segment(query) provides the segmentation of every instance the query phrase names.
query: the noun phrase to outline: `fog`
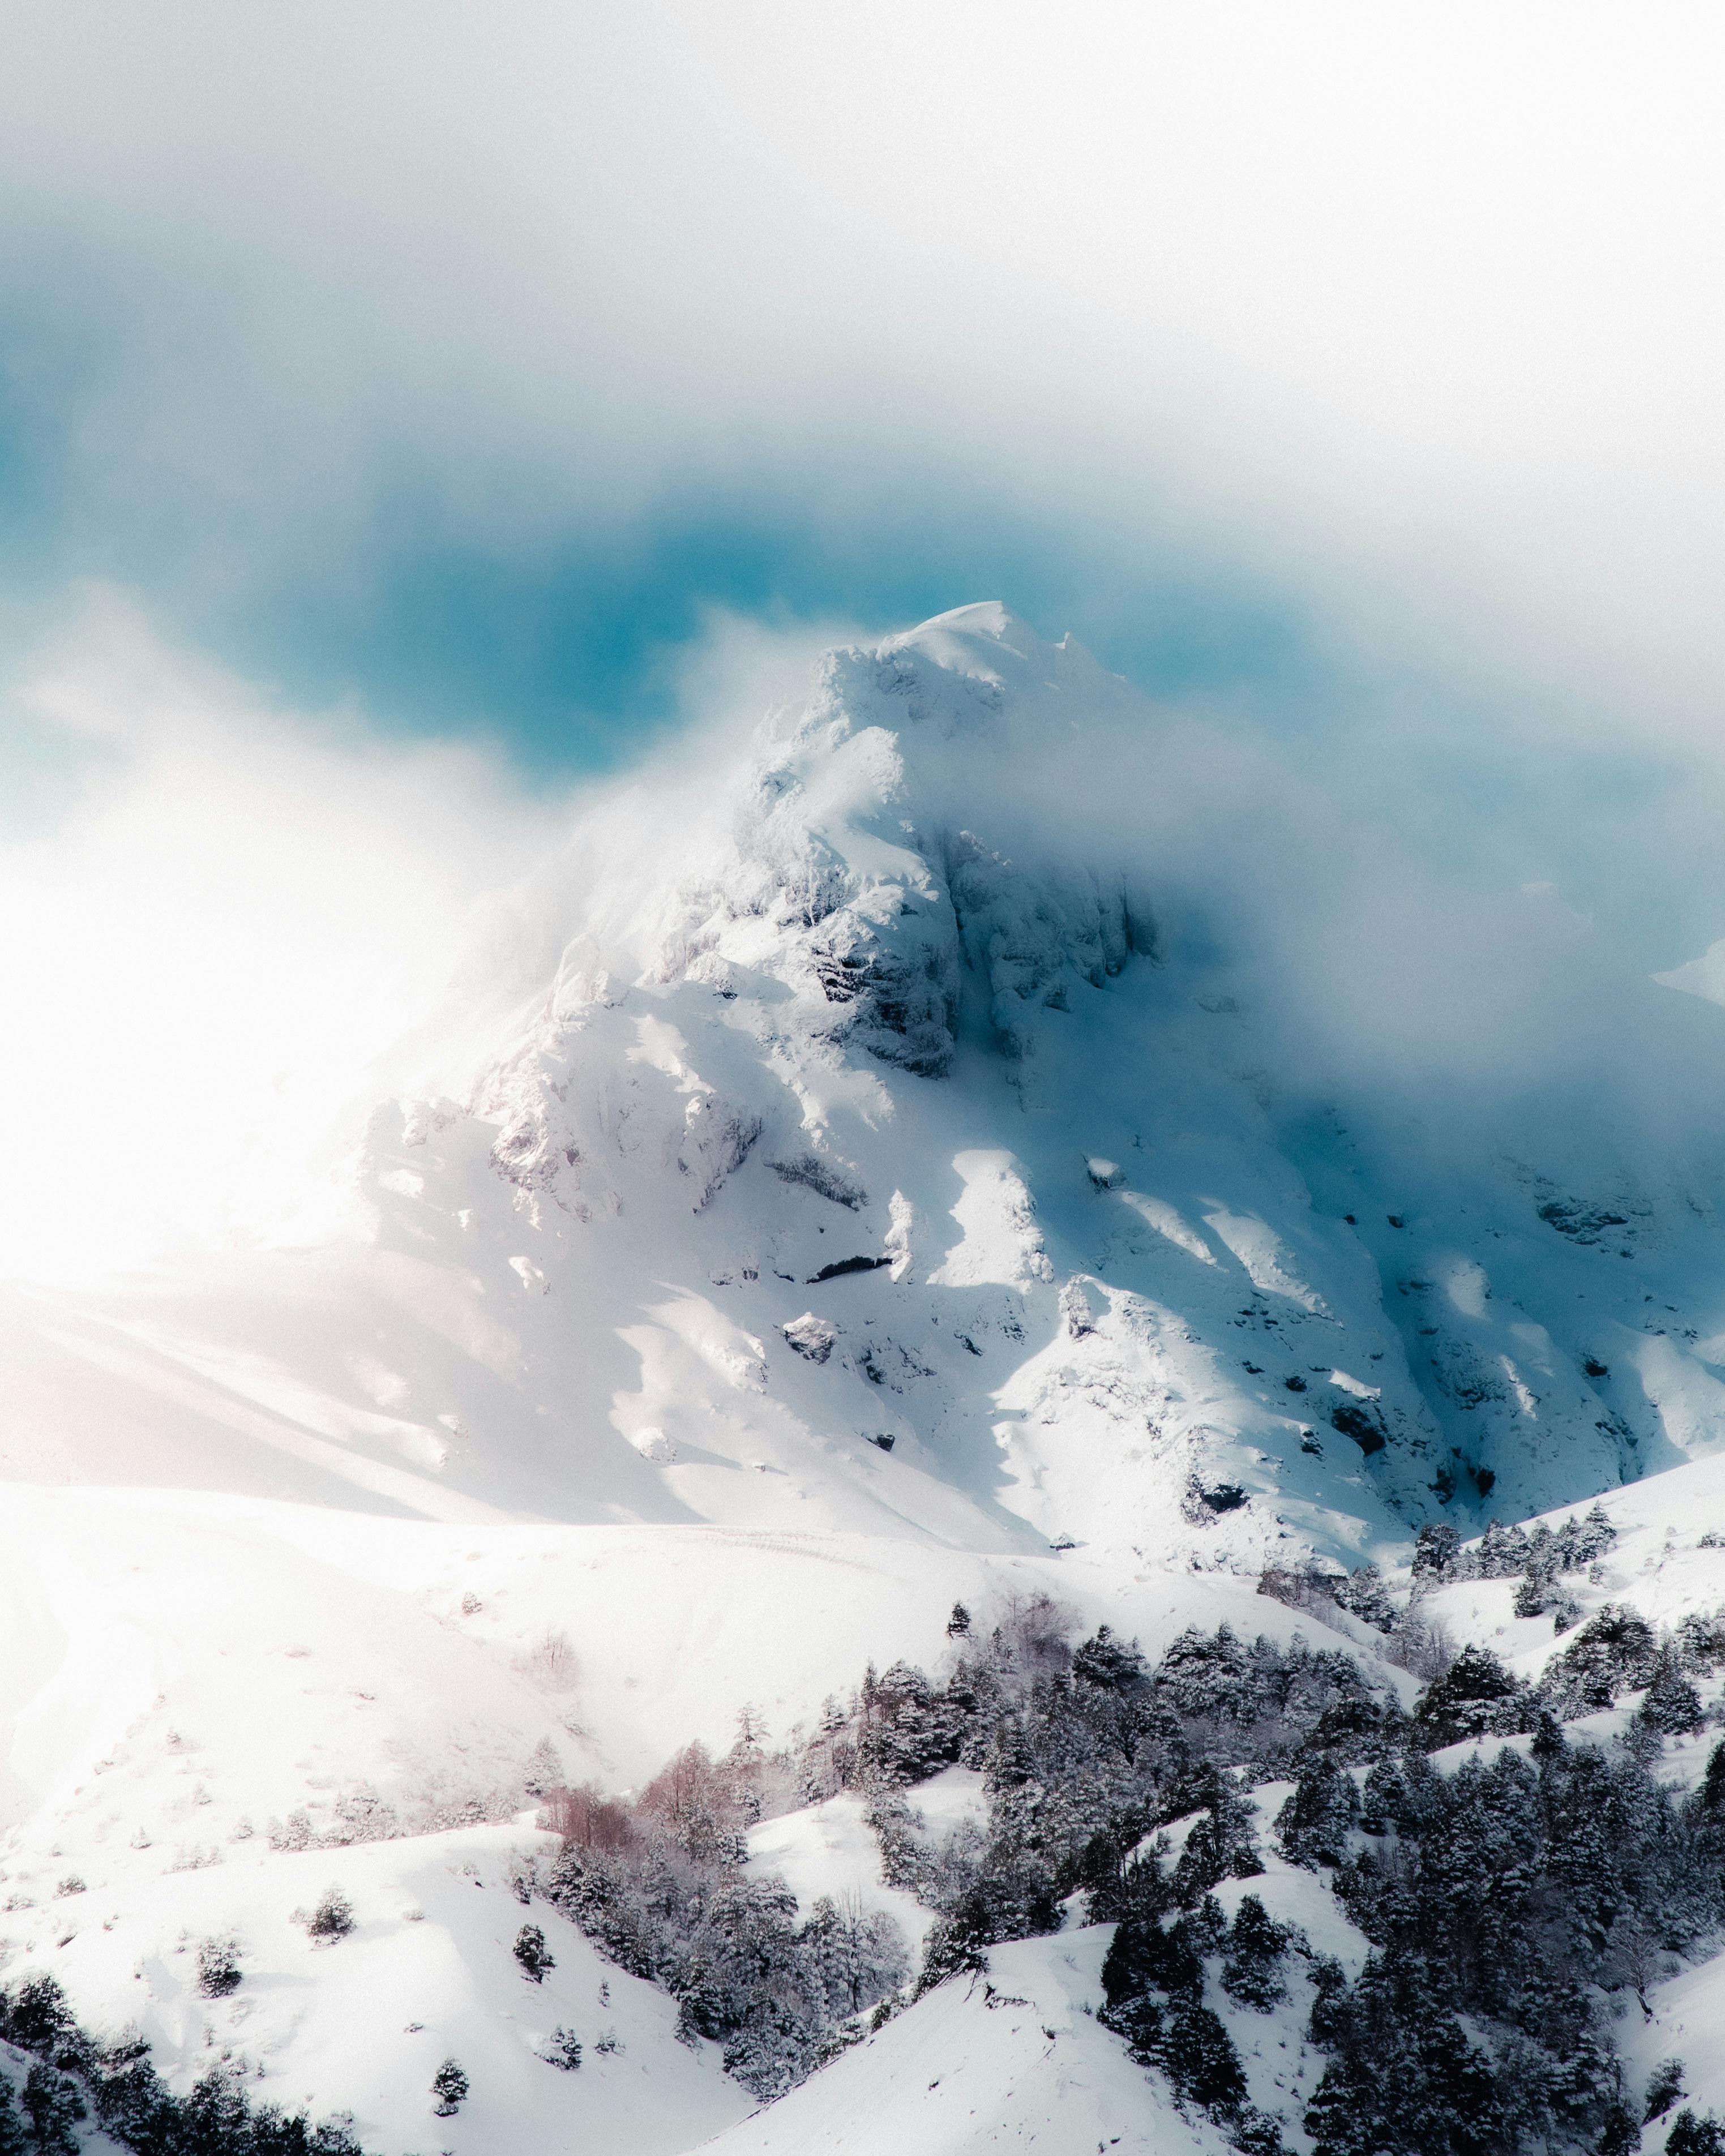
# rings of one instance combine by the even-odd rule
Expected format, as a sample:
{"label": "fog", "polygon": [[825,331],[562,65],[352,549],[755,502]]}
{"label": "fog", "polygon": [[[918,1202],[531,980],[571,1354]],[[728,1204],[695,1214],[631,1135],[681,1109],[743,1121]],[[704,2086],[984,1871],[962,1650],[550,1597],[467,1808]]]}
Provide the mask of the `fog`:
{"label": "fog", "polygon": [[[216,665],[183,624],[208,611],[295,617],[332,588],[360,620],[402,550],[486,549],[523,572],[560,545],[624,554],[643,530],[740,501],[787,528],[865,531],[878,555],[808,618],[724,619],[660,662],[680,717],[661,761],[706,769],[834,634],[885,632],[894,545],[947,516],[1050,554],[1081,533],[1098,615],[1131,628],[1161,605],[1158,561],[1282,593],[1317,660],[1295,708],[1245,650],[1230,691],[1171,700],[1113,747],[1108,813],[1072,839],[1139,861],[1171,923],[1230,954],[1300,1086],[1490,1104],[1566,1081],[1675,1144],[1710,1127],[1711,1006],[1646,984],[1725,937],[1720,741],[1722,312],[1714,258],[1725,144],[1714,118],[1717,17],[1681,8],[1635,23],[1609,9],[909,7],[406,5],[27,4],[12,11],[0,107],[0,455],[16,478],[0,540],[0,612],[11,634],[0,738],[7,1267],[125,1262],[176,1240],[248,1235],[287,1209],[461,963],[523,932],[506,892],[583,813],[562,780],[534,784],[482,727],[424,729],[351,700],[323,709]],[[1095,799],[1033,765],[999,816]],[[627,773],[586,809],[626,839]],[[636,753],[621,709],[612,760]]]}
{"label": "fog", "polygon": [[484,893],[519,874],[552,839],[556,806],[522,797],[502,760],[479,747],[386,744],[348,714],[293,715],[271,710],[240,684],[157,643],[146,624],[110,596],[95,595],[56,648],[42,651],[14,690],[12,723],[25,714],[64,751],[49,812],[0,847],[0,995],[8,1043],[0,1063],[0,1271],[55,1276],[110,1270],[176,1249],[220,1247],[278,1231],[320,1199],[319,1176],[338,1159],[388,1081],[377,1062],[440,990]]}

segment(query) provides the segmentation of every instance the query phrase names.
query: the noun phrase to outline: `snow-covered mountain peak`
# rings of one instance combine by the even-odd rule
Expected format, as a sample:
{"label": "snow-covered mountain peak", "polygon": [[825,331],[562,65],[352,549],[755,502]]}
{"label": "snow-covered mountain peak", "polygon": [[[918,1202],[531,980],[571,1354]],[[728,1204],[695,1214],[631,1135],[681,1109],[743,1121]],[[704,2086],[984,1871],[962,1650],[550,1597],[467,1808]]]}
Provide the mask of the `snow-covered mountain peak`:
{"label": "snow-covered mountain peak", "polygon": [[[1708,1234],[1706,1188],[1671,1173],[1671,1197],[1623,1198],[1590,1125],[1518,1111],[1478,1147],[1440,1151],[1399,1097],[1374,1121],[1287,1076],[1276,1026],[1226,993],[1241,954],[1203,922],[1108,796],[1111,765],[1136,746],[1132,814],[1144,814],[1167,721],[1072,643],[1049,644],[988,604],[823,660],[803,699],[746,735],[716,736],[599,796],[558,858],[524,883],[418,1053],[425,1076],[375,1114],[357,1181],[370,1230],[295,1257],[288,1325],[280,1261],[262,1257],[204,1288],[118,1304],[124,1351],[80,1307],[91,1435],[53,1445],[105,1480],[139,1428],[138,1340],[173,1360],[172,1387],[221,1382],[300,1460],[291,1486],[324,1502],[353,1491],[425,1515],[690,1522],[903,1536],[977,1548],[1088,1546],[1213,1569],[1392,1547],[1434,1512],[1476,1521],[1567,1501],[1719,1441],[1725,1395],[1702,1353],[1718,1313],[1686,1314]],[[228,1439],[162,1454],[161,1478],[257,1488],[253,1455]],[[1695,1034],[1707,1007],[1667,998]]]}
{"label": "snow-covered mountain peak", "polygon": [[967,972],[983,992],[975,1010],[1010,1052],[1023,1053],[1038,1002],[1060,999],[1065,972],[1097,984],[1153,943],[1147,908],[1132,904],[1119,864],[1091,860],[1044,835],[1027,859],[1020,816],[1002,814],[1002,798],[1019,804],[1023,788],[991,784],[990,768],[1080,760],[1071,737],[1096,721],[1098,689],[1132,696],[1070,642],[1050,647],[993,603],[957,610],[875,648],[832,651],[818,668],[806,707],[766,725],[748,753],[706,778],[698,821],[649,817],[631,879],[633,911],[624,915],[610,878],[589,892],[542,1014],[553,1030],[615,998],[620,975],[659,991],[682,983],[774,1007],[778,1027],[862,1049],[883,1063],[932,1076],[949,1069],[963,1019]]}

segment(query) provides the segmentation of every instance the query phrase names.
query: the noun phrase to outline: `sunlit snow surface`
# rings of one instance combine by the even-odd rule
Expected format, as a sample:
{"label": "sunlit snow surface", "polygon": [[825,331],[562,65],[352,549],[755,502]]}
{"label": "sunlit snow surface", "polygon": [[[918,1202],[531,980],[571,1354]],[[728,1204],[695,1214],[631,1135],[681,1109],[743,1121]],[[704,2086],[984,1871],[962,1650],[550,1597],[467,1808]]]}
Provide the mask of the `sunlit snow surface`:
{"label": "sunlit snow surface", "polygon": [[[611,1970],[554,1918],[559,1969],[541,1996],[512,1964],[511,1864],[543,1842],[531,1820],[448,1830],[442,1812],[511,1784],[546,1740],[567,1775],[632,1787],[691,1737],[721,1745],[746,1702],[782,1737],[875,1662],[939,1660],[947,1610],[1041,1591],[1158,1650],[1189,1624],[1289,1635],[1316,1624],[1255,1593],[1266,1563],[1395,1561],[1421,1519],[1525,1516],[1605,1491],[1625,1534],[1592,1598],[1632,1600],[1661,1621],[1725,1600],[1725,1555],[1697,1543],[1725,1513],[1725,1296],[1717,1250],[1718,1154],[1676,1115],[1626,1137],[1532,1089],[1491,1128],[1321,1101],[1277,1067],[1278,1035],[1133,870],[1088,847],[1081,799],[1027,824],[986,774],[1057,737],[1087,786],[1086,747],[1156,716],[1086,656],[980,607],[829,664],[810,701],[739,762],[629,809],[522,888],[521,921],[413,1050],[423,1093],[377,1108],[347,1194],[365,1231],[85,1291],[13,1286],[0,1294],[0,1584],[8,1967],[51,1966],[98,2027],[136,2021],[182,2086],[226,2046],[262,2070],[261,2094],[347,2110],[379,2156],[440,2147],[753,2151],[1211,2148],[1092,2018],[1102,1938],[1083,1931],[996,1951],[987,1982],[944,1988],[759,2118],[711,2053],[675,2046],[669,2002]],[[759,1829],[752,1856],[798,1892],[890,1896],[851,1799]],[[1721,1014],[1646,988],[1647,1053],[1698,1090],[1721,1064]],[[1445,1590],[1445,1620],[1532,1672],[1556,1643],[1491,1583]],[[1245,2016],[1236,2035],[1254,2083],[1286,2103],[1311,2071],[1292,2020]],[[1264,1898],[1345,1960],[1343,1921],[1315,1879],[1272,1861]],[[270,1849],[296,1813],[321,1835],[356,1804],[388,1806],[397,1837],[350,1848]],[[241,1942],[248,1977],[232,2001],[200,1999],[187,1942],[225,1929]],[[1660,1993],[1661,2031],[1697,2059],[1696,2028],[1717,2015],[1705,1969]],[[356,1906],[354,1938],[314,1950],[291,1912],[337,1881]],[[536,2056],[549,2015],[622,2046],[564,2076]],[[429,2074],[452,2051],[474,2080],[472,2104],[432,2128]]]}

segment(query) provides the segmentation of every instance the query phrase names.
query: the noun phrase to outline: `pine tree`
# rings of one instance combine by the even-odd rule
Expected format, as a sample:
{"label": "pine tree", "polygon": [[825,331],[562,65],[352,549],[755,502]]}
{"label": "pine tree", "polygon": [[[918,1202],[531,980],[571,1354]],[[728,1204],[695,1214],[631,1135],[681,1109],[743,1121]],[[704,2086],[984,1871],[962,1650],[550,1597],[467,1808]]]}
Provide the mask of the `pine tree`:
{"label": "pine tree", "polygon": [[1179,2093],[1206,2109],[1227,2112],[1236,2108],[1245,2099],[1247,2087],[1239,2056],[1224,2025],[1212,2010],[1200,2005],[1178,2004],[1172,2011],[1158,2049],[1158,2061]]}
{"label": "pine tree", "polygon": [[28,1976],[6,2001],[4,2035],[22,2049],[42,2055],[63,2048],[75,2031],[61,1984],[50,1974],[38,1973]]}
{"label": "pine tree", "polygon": [[1634,2156],[1641,2146],[1641,2131],[1630,2112],[1620,2103],[1614,2103],[1609,2109],[1598,2145],[1598,2156]]}
{"label": "pine tree", "polygon": [[1658,2063],[1648,2081],[1644,2108],[1644,2122],[1649,2123],[1665,2114],[1685,2092],[1683,2067],[1680,2060],[1670,2058]]}
{"label": "pine tree", "polygon": [[434,2107],[434,2115],[440,2117],[452,2117],[470,2093],[468,2077],[457,2062],[450,2056],[442,2063],[433,2077],[431,2089],[437,2100]]}
{"label": "pine tree", "polygon": [[1668,1647],[1661,1647],[1639,1714],[1651,1731],[1662,1735],[1694,1732],[1705,1724],[1699,1695]]}
{"label": "pine tree", "polygon": [[22,2100],[37,2148],[45,2156],[77,2156],[79,2143],[74,2128],[88,2115],[74,2083],[67,2076],[39,2062],[31,2065],[26,2079]]}
{"label": "pine tree", "polygon": [[971,1630],[972,1619],[969,1612],[963,1602],[954,1601],[946,1627],[947,1635],[950,1638],[968,1637]]}
{"label": "pine tree", "polygon": [[1586,1517],[1569,1534],[1571,1553],[1568,1562],[1578,1568],[1590,1565],[1613,1549],[1618,1538],[1617,1531],[1597,1499]]}
{"label": "pine tree", "polygon": [[1471,1645],[1464,1649],[1447,1671],[1430,1686],[1415,1708],[1415,1723],[1429,1748],[1436,1749],[1471,1736],[1515,1727],[1522,1717],[1517,1711],[1520,1686],[1496,1655],[1487,1649]]}
{"label": "pine tree", "polygon": [[18,2116],[12,2082],[3,2075],[0,2075],[0,2156],[23,2156],[26,2144],[23,2128]]}
{"label": "pine tree", "polygon": [[1658,1641],[1651,1625],[1639,1613],[1624,1605],[1604,1604],[1578,1632],[1573,1643],[1549,1666],[1543,1687],[1564,1713],[1580,1714],[1611,1706],[1616,1692],[1642,1687],[1651,1682],[1658,1656]]}
{"label": "pine tree", "polygon": [[1323,1755],[1301,1773],[1293,1793],[1278,1812],[1275,1827],[1285,1851],[1293,1861],[1312,1867],[1340,1865],[1348,1853],[1349,1833],[1359,1817],[1359,1797],[1354,1781],[1329,1755]]}
{"label": "pine tree", "polygon": [[559,2025],[556,2029],[543,2056],[548,2062],[566,2071],[578,2071],[582,2064],[583,2047],[575,2032]]}
{"label": "pine tree", "polygon": [[222,2151],[244,2149],[250,2140],[250,2108],[245,2092],[233,2069],[218,2066],[201,2077],[182,2107],[180,2123],[183,2146],[189,2149]]}
{"label": "pine tree", "polygon": [[1103,1690],[1124,1691],[1134,1686],[1146,1676],[1145,1663],[1135,1643],[1125,1645],[1114,1638],[1110,1627],[1105,1625],[1075,1650],[1072,1666],[1075,1677]]}
{"label": "pine tree", "polygon": [[548,1738],[542,1738],[534,1748],[523,1775],[524,1794],[542,1799],[562,1784],[562,1769],[556,1751]]}
{"label": "pine tree", "polygon": [[542,1983],[545,1974],[557,1964],[547,1948],[544,1933],[539,1926],[526,1923],[521,1927],[514,1943],[513,1954],[526,1976],[535,1984]]}
{"label": "pine tree", "polygon": [[1415,1579],[1445,1577],[1455,1565],[1461,1551],[1461,1537],[1457,1530],[1447,1522],[1434,1522],[1421,1527],[1417,1537],[1412,1568]]}
{"label": "pine tree", "polygon": [[223,1938],[212,1938],[203,1942],[198,1952],[198,1989],[205,1997],[213,1999],[228,1996],[239,1988],[243,1975],[233,1940]]}
{"label": "pine tree", "polygon": [[1489,1522],[1474,1555],[1473,1563],[1476,1576],[1485,1578],[1507,1578],[1522,1570],[1528,1558],[1528,1537],[1519,1524],[1507,1527],[1496,1519]]}
{"label": "pine tree", "polygon": [[1271,1920],[1257,1895],[1243,1896],[1229,1939],[1221,1982],[1231,1997],[1259,2011],[1268,2012],[1286,1994],[1278,1966],[1286,1949],[1289,1934]]}

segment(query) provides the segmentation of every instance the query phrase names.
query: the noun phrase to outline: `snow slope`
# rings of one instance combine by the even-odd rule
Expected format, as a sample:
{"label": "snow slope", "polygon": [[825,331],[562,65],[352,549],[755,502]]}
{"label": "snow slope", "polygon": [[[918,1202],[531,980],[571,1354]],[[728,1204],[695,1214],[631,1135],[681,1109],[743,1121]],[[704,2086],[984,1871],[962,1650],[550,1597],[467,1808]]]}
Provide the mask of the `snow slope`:
{"label": "snow slope", "polygon": [[[182,2085],[225,2042],[391,2149],[424,2134],[421,2052],[458,2047],[475,2079],[468,2148],[526,2104],[545,2145],[788,2147],[836,2086],[918,2149],[999,2147],[1014,2115],[1185,2145],[1123,2053],[1084,2015],[1094,1941],[1000,1949],[993,1980],[1032,2005],[936,1994],[762,2121],[744,2124],[714,2061],[666,2047],[663,2007],[613,1979],[626,2047],[589,2077],[543,2066],[519,1974],[498,1955],[505,1845],[526,1845],[529,1761],[632,1786],[692,1736],[721,1745],[745,1702],[783,1735],[875,1662],[937,1657],[955,1598],[981,1614],[1039,1590],[1157,1649],[1189,1624],[1312,1629],[1254,1589],[1264,1565],[1396,1558],[1422,1519],[1517,1517],[1611,1491],[1627,1531],[1602,1588],[1665,1619],[1725,1579],[1682,1525],[1725,1507],[1725,1292],[1717,1248],[1725,1013],[1654,987],[1602,990],[1599,1024],[1643,1059],[1644,1124],[1530,1082],[1483,1134],[1456,1106],[1324,1096],[1286,1065],[1284,1020],[1094,798],[1128,735],[1153,741],[1158,715],[1085,654],[980,605],[823,664],[805,706],[607,800],[499,909],[353,1154],[347,1232],[86,1289],[0,1288],[0,1780],[9,1965],[52,1965],[90,2016],[139,2015]],[[867,1888],[862,1826],[845,1800],[763,1830],[756,1861]],[[206,1923],[250,1942],[245,2018],[192,2003],[179,1941]],[[1445,1589],[1449,1621],[1531,1669],[1551,1650],[1548,1622],[1510,1617],[1508,1586]],[[287,1912],[325,1874],[352,1876],[360,1935],[314,1956]],[[395,2002],[424,1959],[424,2029],[398,2052]],[[572,2014],[600,1979],[572,1938],[557,1947]],[[960,2076],[927,2107],[906,2092],[937,2051]],[[442,1885],[472,1861],[486,1883],[470,1905]],[[1038,2015],[1062,2032],[1032,2071]]]}
{"label": "snow slope", "polygon": [[1207,2121],[1186,2118],[1092,2016],[1101,2000],[1100,1970],[1111,1928],[1100,1926],[995,1948],[985,1977],[947,1983],[778,2103],[706,2144],[711,2156],[799,2156],[814,2150],[855,2156],[890,2149],[906,2156],[982,2156],[982,2151],[1038,2150],[1052,2156],[1116,2149],[1128,2156],[1221,2156],[1228,2143]]}
{"label": "snow slope", "polygon": [[[367,2148],[388,2156],[424,2147],[431,2133],[454,2155],[524,2146],[575,2154],[598,2144],[667,2156],[746,2112],[750,2099],[723,2072],[712,2046],[686,2047],[675,2041],[675,2005],[665,1994],[604,1963],[576,1929],[541,1905],[535,1912],[557,1965],[536,1985],[522,1978],[510,1949],[526,1912],[511,1888],[511,1874],[555,1840],[526,1826],[465,1829],[338,1850],[229,1851],[220,1867],[132,1877],[56,1900],[28,1921],[56,1938],[50,1965],[85,2013],[106,2028],[135,2025],[162,2059],[203,2066],[223,2053],[244,2056],[258,2098],[321,2113],[350,2111]],[[197,1989],[196,1946],[212,1936],[233,1941],[244,1979],[230,1998],[207,1999]],[[452,2055],[468,2073],[475,2094],[456,2117],[431,2123],[431,2075]],[[355,1928],[339,1941],[314,1942],[300,1920],[333,1886],[352,1903]],[[580,2068],[562,2071],[547,2058],[557,2028],[572,2029],[583,2048]]]}

